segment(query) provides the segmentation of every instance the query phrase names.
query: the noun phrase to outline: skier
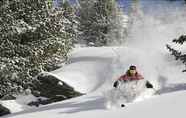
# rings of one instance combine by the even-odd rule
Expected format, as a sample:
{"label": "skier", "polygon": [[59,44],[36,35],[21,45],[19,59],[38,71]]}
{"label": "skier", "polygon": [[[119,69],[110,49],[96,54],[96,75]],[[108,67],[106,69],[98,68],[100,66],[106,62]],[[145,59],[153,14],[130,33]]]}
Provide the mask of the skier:
{"label": "skier", "polygon": [[[132,102],[144,89],[144,87],[146,88],[150,88],[154,89],[152,84],[147,80],[145,80],[143,76],[138,72],[136,66],[132,65],[131,65],[125,74],[120,76],[115,82],[114,81],[113,87],[118,89],[113,89],[111,90],[111,94],[107,94],[109,95],[108,98],[109,99],[108,106],[111,106],[115,104],[119,104],[117,102],[122,100],[122,104],[120,104],[120,107],[125,107],[126,103]],[[119,85],[121,84],[122,86]]]}
{"label": "skier", "polygon": [[[136,80],[143,80],[144,78],[141,74],[137,72],[137,70],[136,66],[133,65],[132,64],[124,75],[120,76],[118,80],[114,82],[113,87],[117,88],[119,84],[119,82],[123,82],[124,83]],[[148,81],[146,81],[146,84],[145,84],[147,88],[153,88],[153,85]]]}

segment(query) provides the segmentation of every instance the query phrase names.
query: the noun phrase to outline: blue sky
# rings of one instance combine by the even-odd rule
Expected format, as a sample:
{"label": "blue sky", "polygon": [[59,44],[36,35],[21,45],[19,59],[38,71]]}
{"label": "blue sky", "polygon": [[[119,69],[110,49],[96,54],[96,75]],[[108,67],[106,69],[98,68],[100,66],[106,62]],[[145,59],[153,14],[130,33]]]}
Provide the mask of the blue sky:
{"label": "blue sky", "polygon": [[[170,0],[138,0],[138,1],[140,5],[143,10],[143,11],[147,11],[149,10],[154,11],[154,9],[160,9],[168,7],[183,7],[184,2],[185,4],[184,0],[172,0],[170,3]],[[132,4],[134,0],[117,0],[119,4],[119,6],[123,8],[126,14],[127,13],[128,13],[129,10],[131,5]],[[56,6],[58,6],[58,3],[63,0],[53,0],[55,1],[54,4]],[[70,0],[68,1],[72,4],[76,4],[77,3],[75,2],[79,0]]]}
{"label": "blue sky", "polygon": [[[171,0],[173,1],[169,0],[138,0],[138,2],[140,6],[140,7],[144,12],[149,13],[156,12],[160,12],[161,10],[161,12],[167,8],[170,10],[174,10],[174,9],[179,7],[180,8],[186,7],[184,5],[185,1],[183,0]],[[133,0],[118,0],[119,6],[123,8],[126,14],[127,13],[128,13],[129,10],[131,5],[133,2]]]}
{"label": "blue sky", "polygon": [[[62,0],[54,0],[54,3],[55,5],[59,4]],[[68,1],[72,4],[76,4],[76,1],[78,0],[70,0]]]}

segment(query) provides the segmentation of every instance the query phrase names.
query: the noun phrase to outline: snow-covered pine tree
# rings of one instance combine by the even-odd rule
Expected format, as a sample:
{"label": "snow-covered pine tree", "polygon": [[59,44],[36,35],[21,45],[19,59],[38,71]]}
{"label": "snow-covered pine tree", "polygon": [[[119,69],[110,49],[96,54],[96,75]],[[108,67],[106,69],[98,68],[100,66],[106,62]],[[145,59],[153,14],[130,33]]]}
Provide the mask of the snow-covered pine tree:
{"label": "snow-covered pine tree", "polygon": [[112,23],[111,21],[113,17],[114,15],[115,17],[115,12],[117,8],[116,1],[114,0],[94,0],[90,1],[86,0],[79,0],[80,7],[79,10],[79,36],[78,34],[79,39],[88,45],[99,46],[107,45],[108,41],[108,36],[109,30],[111,30]]}
{"label": "snow-covered pine tree", "polygon": [[20,92],[25,89],[31,84],[32,78],[42,71],[49,71],[53,70],[59,66],[57,65],[67,59],[67,54],[72,46],[72,42],[74,37],[73,18],[76,16],[73,16],[73,10],[67,10],[69,6],[62,7],[57,9],[52,8],[50,0],[2,0],[0,3],[0,58],[0,97],[3,97],[4,95],[11,94],[16,92]]}
{"label": "snow-covered pine tree", "polygon": [[[177,50],[173,48],[169,45],[168,44],[166,45],[167,49],[172,53],[170,54],[174,56],[176,60],[178,60],[182,61],[182,63],[186,65],[186,56],[185,52],[182,52]],[[182,45],[186,40],[186,35],[181,35],[178,39],[174,39],[172,42],[173,42],[177,44]],[[183,70],[183,72],[186,72],[186,70]]]}
{"label": "snow-covered pine tree", "polygon": [[128,31],[127,33],[128,29],[128,16],[124,14],[124,12],[122,8],[118,8],[120,7],[118,6],[113,13],[111,18],[110,19],[110,23],[109,30],[107,36],[107,44],[110,45],[122,45],[120,44],[124,43],[126,36],[127,38]]}

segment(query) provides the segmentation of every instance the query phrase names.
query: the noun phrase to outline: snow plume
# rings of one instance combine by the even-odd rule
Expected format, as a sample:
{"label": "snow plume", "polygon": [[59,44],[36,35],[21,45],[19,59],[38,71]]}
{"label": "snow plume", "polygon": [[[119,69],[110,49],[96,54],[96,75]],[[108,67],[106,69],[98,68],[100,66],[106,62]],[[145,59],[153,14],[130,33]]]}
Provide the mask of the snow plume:
{"label": "snow plume", "polygon": [[[154,82],[157,88],[160,88],[169,82],[173,83],[169,80],[173,80],[179,82],[183,82],[186,73],[182,73],[183,65],[182,67],[181,63],[175,62],[173,57],[169,55],[165,45],[168,43],[170,44],[173,39],[178,37],[182,34],[186,34],[186,15],[184,6],[180,4],[179,6],[177,2],[173,2],[169,3],[161,0],[159,1],[141,1],[144,2],[142,5],[139,3],[133,5],[133,9],[130,15],[129,20],[130,21],[127,40],[124,40],[123,45],[129,47],[134,51],[134,48],[137,52],[136,58],[138,58],[142,61],[133,63],[139,65],[140,69],[146,78]],[[161,85],[158,83],[162,83]]]}
{"label": "snow plume", "polygon": [[170,43],[172,39],[185,32],[186,32],[185,23],[186,18],[184,14],[184,8],[175,9],[171,10],[170,8],[165,6],[166,10],[162,9],[161,6],[157,7],[157,13],[151,13],[149,9],[147,14],[143,12],[142,6],[137,6],[133,5],[134,9],[137,12],[132,12],[129,18],[129,23],[127,39],[123,43],[122,47],[106,47],[98,48],[98,47],[74,49],[74,50],[70,55],[70,61],[68,65],[61,69],[52,72],[53,74],[58,75],[58,78],[64,81],[73,87],[78,91],[83,93],[87,93],[99,91],[99,93],[103,91],[107,90],[112,87],[113,82],[120,76],[125,73],[130,65],[136,65],[139,72],[143,75],[145,79],[153,83],[155,89],[165,88],[171,83],[181,83],[185,82],[185,73],[181,72],[183,65],[175,61],[173,57],[169,54],[166,48],[166,43]]}
{"label": "snow plume", "polygon": [[121,9],[117,9],[116,13],[115,11],[115,16],[113,17],[116,17],[111,19],[111,24],[109,32],[107,35],[108,40],[109,38],[109,44],[107,45],[118,45],[122,43],[120,42],[124,41],[122,40],[126,38],[127,34],[128,22],[129,22],[128,18],[129,19],[127,15],[125,15],[123,11]]}

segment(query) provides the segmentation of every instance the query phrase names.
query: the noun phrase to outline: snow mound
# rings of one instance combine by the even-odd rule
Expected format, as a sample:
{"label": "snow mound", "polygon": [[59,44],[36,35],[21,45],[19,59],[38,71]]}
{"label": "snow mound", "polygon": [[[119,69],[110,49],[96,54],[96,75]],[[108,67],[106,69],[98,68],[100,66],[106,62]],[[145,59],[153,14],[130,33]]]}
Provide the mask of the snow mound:
{"label": "snow mound", "polygon": [[[185,83],[185,74],[180,71],[182,66],[175,66],[174,60],[167,60],[167,53],[155,53],[154,51],[148,54],[148,59],[147,54],[143,49],[139,49],[132,47],[104,47],[100,48],[92,47],[90,48],[82,48],[76,49],[72,52],[70,56],[69,63],[63,67],[50,73],[52,75],[65,82],[71,86],[77,91],[83,93],[98,92],[102,92],[111,88],[113,83],[118,77],[126,72],[129,66],[133,64],[137,66],[139,72],[143,75],[145,79],[150,81],[154,85],[155,89],[160,89],[168,84],[175,83]],[[175,74],[172,72],[176,72]]]}

